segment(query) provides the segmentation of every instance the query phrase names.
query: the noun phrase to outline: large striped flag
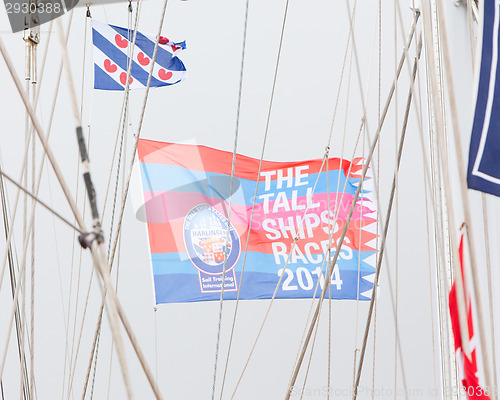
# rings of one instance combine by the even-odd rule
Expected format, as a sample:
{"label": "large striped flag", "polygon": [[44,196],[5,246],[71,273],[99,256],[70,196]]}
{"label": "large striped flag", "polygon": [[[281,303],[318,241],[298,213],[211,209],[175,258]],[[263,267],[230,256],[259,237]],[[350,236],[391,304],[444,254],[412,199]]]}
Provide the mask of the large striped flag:
{"label": "large striped flag", "polygon": [[[450,314],[454,339],[456,356],[460,377],[462,381],[462,387],[466,394],[468,399],[474,400],[478,399],[486,400],[490,399],[485,390],[480,386],[479,382],[476,353],[471,302],[470,294],[464,279],[463,266],[463,234],[462,234],[459,247],[459,255],[462,277],[464,284],[464,290],[467,312],[467,327],[469,338],[465,338],[461,335],[459,315],[457,300],[456,286],[454,281],[449,296],[449,302]],[[468,346],[470,350],[470,357],[464,354],[463,347],[463,342],[468,342]]]}
{"label": "large striped flag", "polygon": [[[259,179],[259,160],[240,155],[236,157],[234,182],[231,186],[232,153],[203,146],[166,143],[140,139],[138,148],[144,203],[137,215],[147,223],[150,244],[156,303],[187,302],[219,299],[222,285],[224,262],[226,267],[224,293],[225,299],[235,299],[240,289],[240,299],[260,299],[271,298],[281,276],[276,298],[309,298],[319,293],[325,282],[330,232],[333,240],[331,258],[334,253],[359,182],[362,159],[358,158],[351,162],[332,157],[322,165],[322,160],[283,162],[263,161]],[[332,298],[370,300],[375,269],[376,205],[369,189],[372,180],[365,181],[362,194],[357,203],[331,279]],[[240,283],[243,268],[243,279]]]}
{"label": "large striped flag", "polygon": [[[124,90],[126,84],[129,55],[134,35],[134,31],[128,29],[106,24],[92,20],[94,71],[94,88],[105,90]],[[168,86],[179,82],[185,78],[186,70],[184,65],[177,55],[181,50],[185,49],[185,42],[175,43],[164,37],[160,37],[157,54],[150,85],[152,87]],[[146,87],[151,65],[156,39],[154,35],[138,32],[132,57],[132,65],[129,88],[134,89],[140,89]]]}

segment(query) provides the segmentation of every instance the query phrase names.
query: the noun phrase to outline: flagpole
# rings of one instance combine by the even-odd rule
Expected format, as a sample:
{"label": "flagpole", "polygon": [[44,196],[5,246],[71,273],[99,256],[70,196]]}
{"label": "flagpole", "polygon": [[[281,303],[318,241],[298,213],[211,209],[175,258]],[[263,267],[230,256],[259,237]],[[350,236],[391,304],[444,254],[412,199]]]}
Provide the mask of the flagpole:
{"label": "flagpole", "polygon": [[[458,387],[458,379],[452,329],[450,325],[450,312],[448,304],[450,290],[453,280],[453,254],[450,241],[450,231],[448,223],[449,217],[449,211],[447,199],[443,188],[445,184],[441,167],[439,147],[437,133],[438,127],[436,119],[436,111],[432,104],[439,104],[438,110],[443,110],[442,103],[444,102],[442,77],[437,81],[437,92],[432,90],[430,80],[427,81],[428,100],[429,148],[430,146],[433,197],[434,207],[435,232],[436,270],[436,286],[439,305],[438,315],[439,323],[438,335],[440,343],[441,369],[443,384],[441,390],[444,398],[453,393],[453,398],[459,400],[459,393],[454,389]],[[431,27],[428,32],[434,42],[439,40],[437,17],[435,10],[435,2],[430,2]],[[435,69],[431,74],[439,73],[439,77],[441,77],[441,60],[439,49],[428,50],[426,52],[428,58],[433,57],[435,64]],[[427,62],[427,75],[431,75],[429,62]],[[441,116],[445,111],[440,111]]]}

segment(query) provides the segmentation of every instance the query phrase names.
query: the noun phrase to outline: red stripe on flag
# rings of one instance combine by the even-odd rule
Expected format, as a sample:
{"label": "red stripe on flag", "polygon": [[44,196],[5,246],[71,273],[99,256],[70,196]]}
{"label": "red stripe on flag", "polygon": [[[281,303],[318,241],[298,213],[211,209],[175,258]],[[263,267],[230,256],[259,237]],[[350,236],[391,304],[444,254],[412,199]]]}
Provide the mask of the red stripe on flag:
{"label": "red stripe on flag", "polygon": [[[144,139],[140,139],[138,145],[138,156],[140,162],[181,166],[189,170],[219,173],[230,175],[233,156],[233,153],[198,145],[166,143]],[[308,174],[317,173],[321,170],[322,159],[295,162],[284,162],[262,161],[262,171],[271,171],[308,165]],[[256,180],[260,160],[242,155],[237,155],[235,177],[245,179]],[[346,175],[351,167],[350,176],[354,178],[360,177],[359,173],[363,167],[361,158],[356,158],[351,162],[338,158],[329,158],[328,167],[330,171],[342,168]],[[265,177],[261,175],[259,180],[264,181]],[[326,162],[322,168],[326,171]]]}
{"label": "red stripe on flag", "polygon": [[[453,283],[449,296],[449,304],[455,347],[457,362],[462,381],[463,388],[469,399],[491,399],[485,393],[479,383],[476,356],[476,351],[473,339],[474,334],[472,314],[471,301],[469,293],[466,289],[466,281],[462,279],[464,283],[464,291],[467,309],[467,322],[469,334],[469,338],[463,340],[468,340],[471,353],[471,359],[464,355],[462,348],[462,340],[460,328],[460,324],[455,281]],[[459,249],[459,255],[462,277],[464,277],[463,270],[463,235],[462,233]]]}
{"label": "red stripe on flag", "polygon": [[[163,223],[148,223],[148,230],[150,242],[151,253],[186,252],[183,234],[184,224],[184,220],[177,220]],[[376,222],[374,220],[368,221],[353,221],[347,231],[341,256],[344,257],[352,251],[374,251],[375,249],[367,245],[368,242],[374,239],[376,235],[362,230],[360,238],[359,226],[364,227]],[[262,229],[252,229],[249,243],[248,250],[262,253],[273,254],[273,243],[279,242],[280,250],[284,245],[289,252],[295,236],[288,232],[286,238],[283,236],[276,240],[269,239],[266,235],[271,235]],[[314,229],[314,238],[308,238],[307,228],[304,228],[301,234],[305,237],[298,240],[297,245],[298,251],[305,253],[309,251],[315,254],[324,253],[323,242],[325,247],[328,242],[329,236],[321,226]],[[233,227],[237,230],[242,248],[243,252],[247,241],[247,226],[238,224],[232,222]],[[339,228],[332,236],[333,242],[332,246],[335,248],[345,223],[344,221],[338,221]],[[296,235],[301,232],[295,232]]]}

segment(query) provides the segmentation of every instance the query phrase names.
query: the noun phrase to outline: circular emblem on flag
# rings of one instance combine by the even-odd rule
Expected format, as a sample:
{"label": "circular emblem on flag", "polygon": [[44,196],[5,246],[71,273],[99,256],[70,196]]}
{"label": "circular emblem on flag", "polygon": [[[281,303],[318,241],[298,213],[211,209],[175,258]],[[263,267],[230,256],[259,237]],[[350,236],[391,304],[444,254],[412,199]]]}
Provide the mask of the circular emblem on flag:
{"label": "circular emblem on flag", "polygon": [[228,219],[214,208],[208,204],[199,204],[191,209],[185,217],[183,227],[185,247],[191,261],[197,269],[207,274],[216,275],[223,274],[224,260],[227,256],[226,267],[226,272],[230,271],[236,264],[239,258],[241,247],[239,235],[233,226],[229,223],[229,236],[228,233]]}

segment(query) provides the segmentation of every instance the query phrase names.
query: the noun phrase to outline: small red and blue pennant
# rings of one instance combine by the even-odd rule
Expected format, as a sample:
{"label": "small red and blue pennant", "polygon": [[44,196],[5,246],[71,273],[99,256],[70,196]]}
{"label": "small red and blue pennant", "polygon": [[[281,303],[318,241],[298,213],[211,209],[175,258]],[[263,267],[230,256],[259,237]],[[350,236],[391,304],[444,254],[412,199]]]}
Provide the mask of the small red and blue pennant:
{"label": "small red and blue pennant", "polygon": [[[130,52],[135,31],[94,21],[92,25],[94,69],[94,88],[102,90],[124,90],[127,82],[127,71],[129,63]],[[185,42],[176,43],[160,35],[158,49],[151,79],[150,87],[158,87],[171,85],[182,81],[186,75],[186,68],[177,55],[186,48]],[[132,57],[132,66],[128,84],[130,89],[146,88],[156,41],[155,35],[138,32]]]}

